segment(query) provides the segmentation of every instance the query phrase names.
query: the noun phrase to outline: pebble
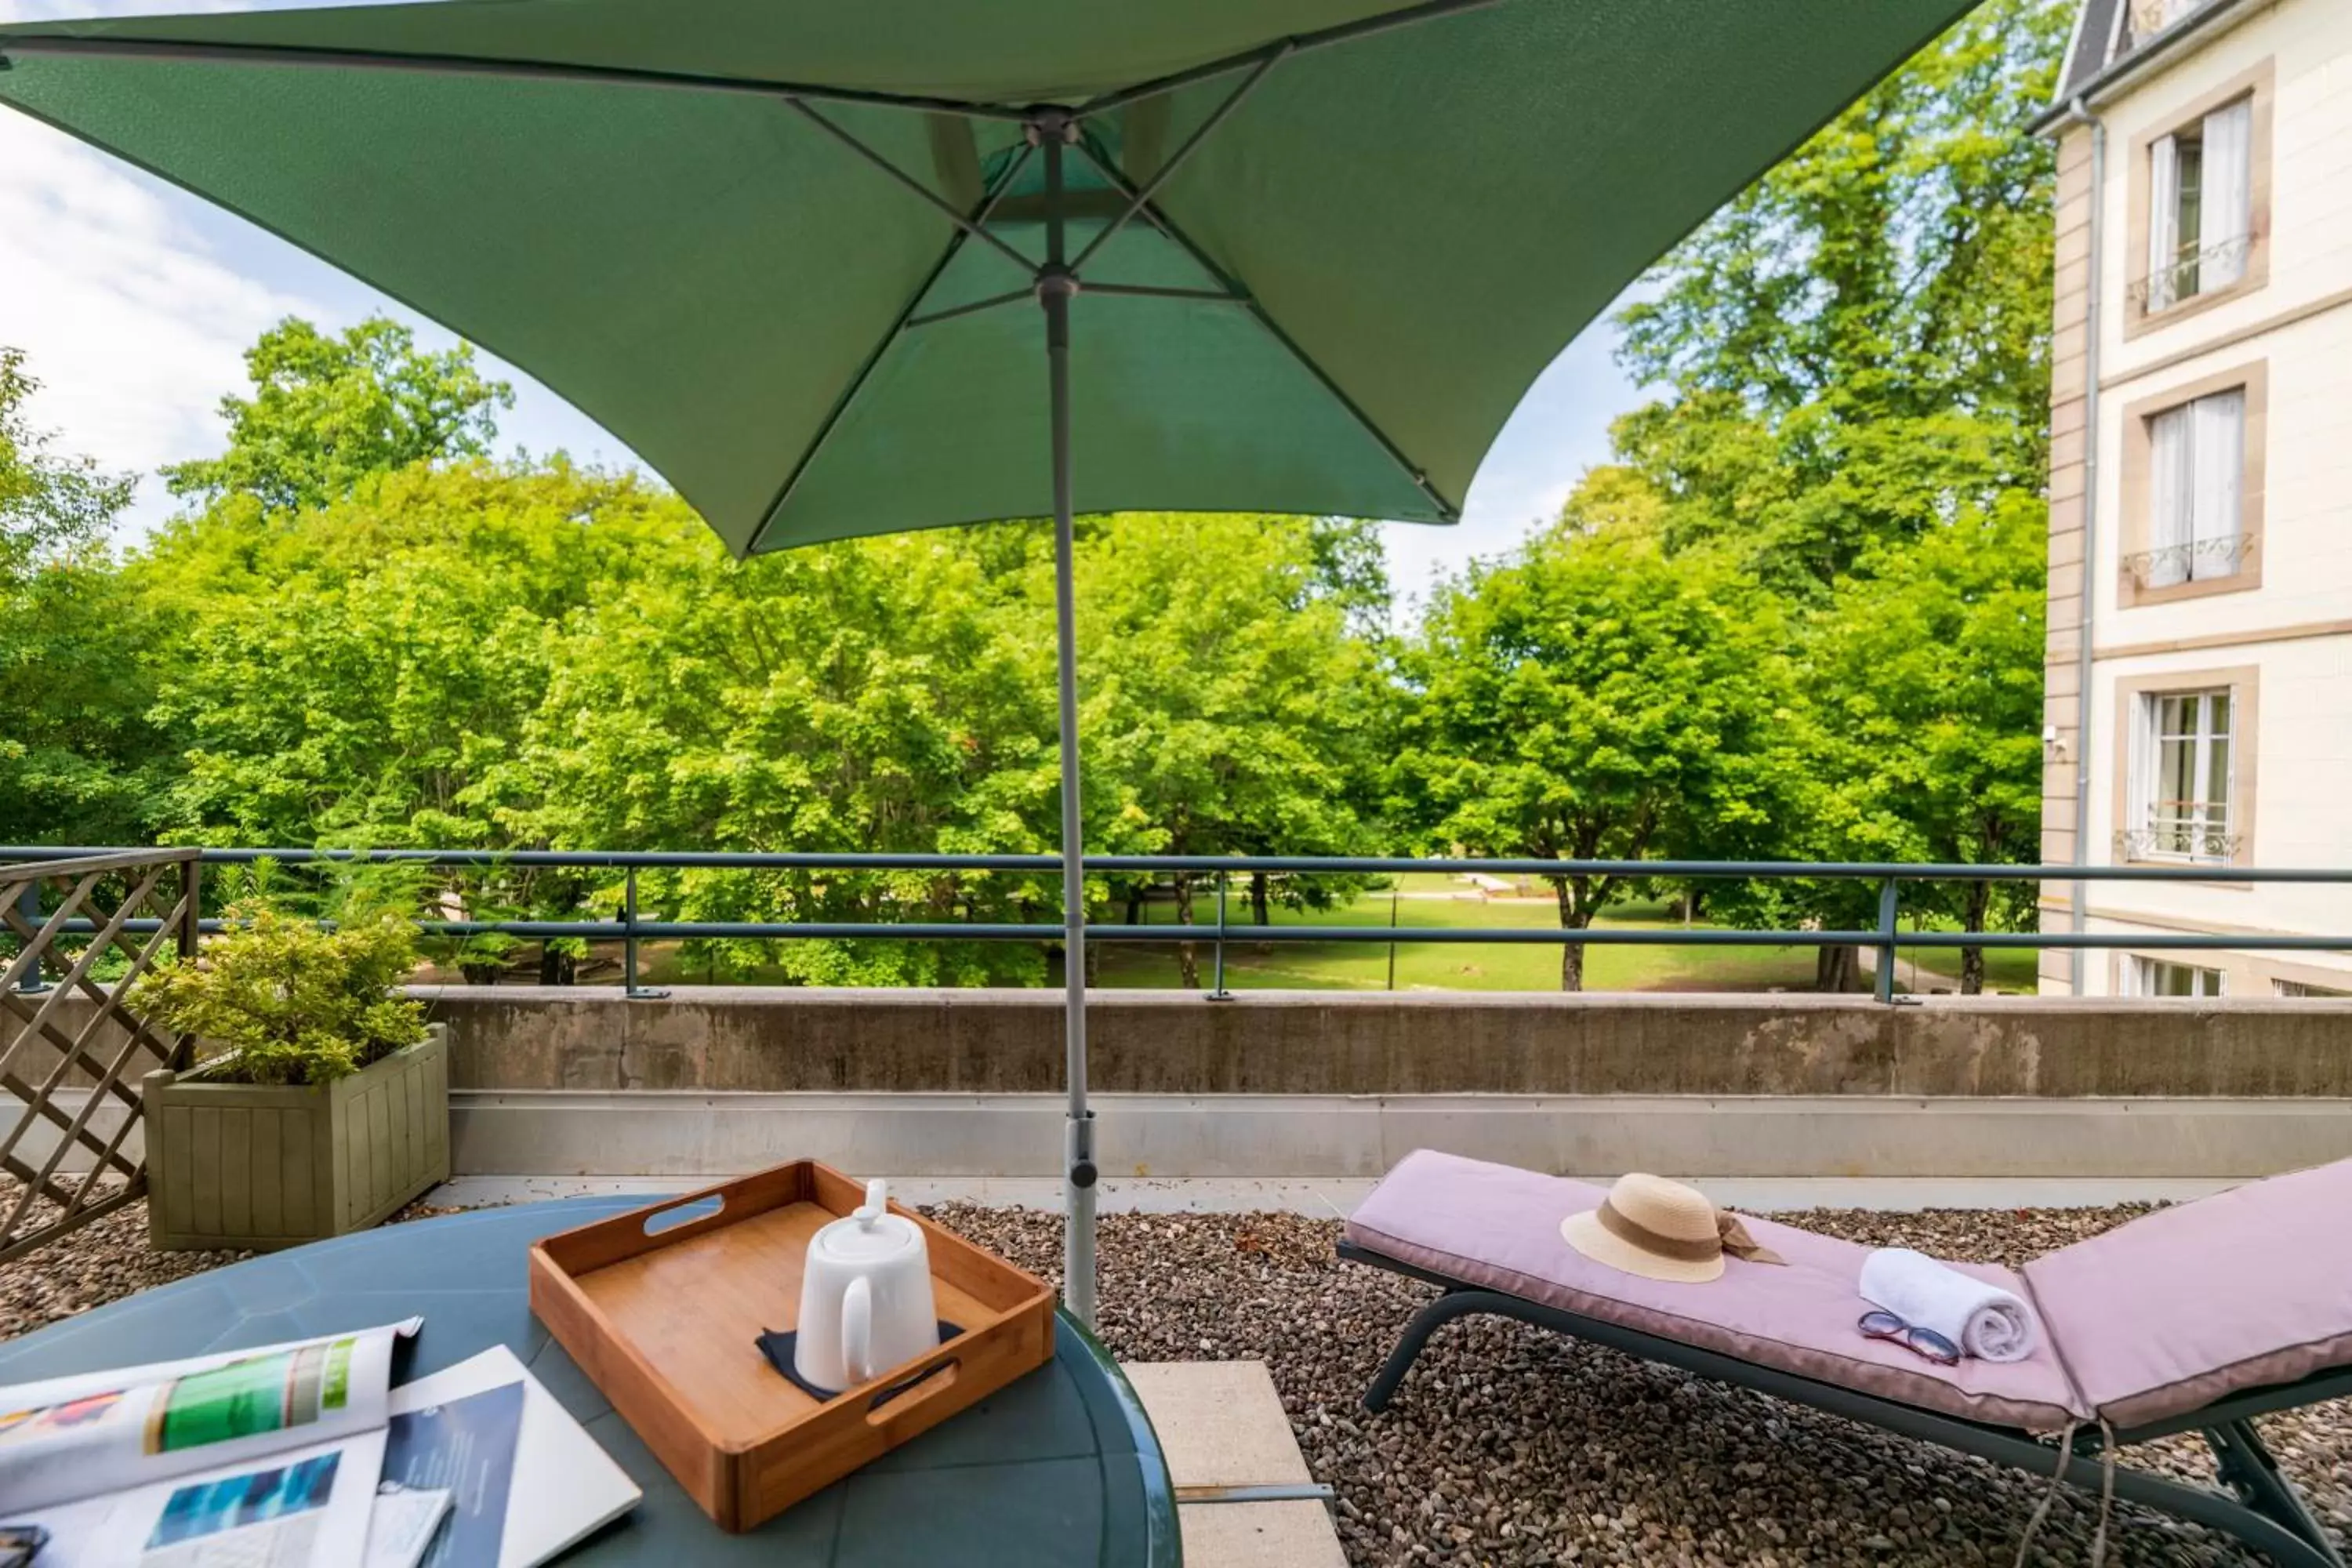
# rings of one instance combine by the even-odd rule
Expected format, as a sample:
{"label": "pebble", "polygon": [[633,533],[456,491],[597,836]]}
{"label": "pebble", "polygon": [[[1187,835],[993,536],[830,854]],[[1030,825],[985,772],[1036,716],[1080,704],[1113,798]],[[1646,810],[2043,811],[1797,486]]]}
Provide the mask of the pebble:
{"label": "pebble", "polygon": [[[1465,1318],[1436,1333],[1386,1414],[1363,1413],[1360,1394],[1431,1288],[1334,1257],[1339,1223],[1289,1215],[1104,1215],[1101,1220],[1100,1337],[1123,1360],[1200,1359],[1204,1339],[1217,1358],[1266,1362],[1312,1473],[1338,1491],[1337,1531],[1354,1568],[1549,1568],[1549,1564],[1687,1564],[1694,1568],[2010,1564],[2041,1490],[2034,1478],[1745,1390],[1734,1390],[1502,1319]],[[2087,1210],[1874,1212],[1816,1211],[1774,1217],[1871,1245],[1910,1245],[1941,1256],[2018,1264],[2147,1211],[2127,1205]],[[2263,1419],[2260,1426],[2291,1479],[2341,1539],[2352,1522],[2352,1399]],[[2119,1503],[2105,1561],[2116,1568],[2272,1568],[2264,1559],[2218,1533]],[[929,1211],[936,1219],[1047,1279],[1056,1278],[1062,1254],[1058,1215],[952,1205]],[[2085,1565],[2098,1500],[2067,1491],[2036,1536],[2032,1560],[2053,1568]],[[2185,1436],[2134,1447],[2130,1462],[2210,1485],[2213,1468],[2200,1442]]]}

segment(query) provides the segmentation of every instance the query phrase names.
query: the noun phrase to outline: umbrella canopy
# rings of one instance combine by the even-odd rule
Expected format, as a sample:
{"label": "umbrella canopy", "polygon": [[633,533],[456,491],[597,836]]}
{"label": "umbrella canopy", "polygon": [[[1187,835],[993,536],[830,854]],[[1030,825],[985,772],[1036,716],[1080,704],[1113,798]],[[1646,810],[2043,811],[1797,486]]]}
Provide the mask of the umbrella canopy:
{"label": "umbrella canopy", "polygon": [[[1414,7],[1359,0],[505,0],[22,26],[0,30],[0,99],[252,218],[523,367],[634,447],[740,552],[919,526],[1045,514],[1050,510],[1043,315],[1032,306],[909,326],[922,317],[1030,287],[1044,253],[1041,159],[1023,156],[1027,106],[1083,105],[1066,204],[1073,258],[1150,185],[1152,213],[1087,258],[1072,346],[1078,510],[1276,510],[1450,521],[1486,447],[1534,376],[1649,260],[1967,5],[1954,0],[1541,0]],[[990,226],[1024,261],[976,239],[849,143],[852,137],[944,206],[972,216],[1002,186]],[[1105,294],[1116,283],[1236,297],[1237,302]],[[1245,87],[1207,139],[1185,145]]]}
{"label": "umbrella canopy", "polygon": [[[1075,734],[1068,568],[1071,510],[1278,510],[1452,522],[1486,450],[1533,377],[1632,278],[1708,212],[1968,7],[1955,0],[446,0],[430,4],[23,25],[0,30],[0,100],[238,212],[523,367],[625,440],[672,482],[738,554],[914,527],[1055,513],[1062,573],[1063,734]],[[1072,1307],[1091,1315],[1091,1140],[1086,1119],[1075,744],[1062,748],[1071,1008]]]}

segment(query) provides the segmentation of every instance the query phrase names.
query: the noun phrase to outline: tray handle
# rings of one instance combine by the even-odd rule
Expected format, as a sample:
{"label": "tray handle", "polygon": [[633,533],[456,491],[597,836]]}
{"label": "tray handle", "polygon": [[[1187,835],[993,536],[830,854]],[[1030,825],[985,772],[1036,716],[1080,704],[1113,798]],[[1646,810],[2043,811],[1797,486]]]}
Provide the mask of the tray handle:
{"label": "tray handle", "polygon": [[[646,1237],[672,1241],[685,1239],[687,1236],[725,1223],[730,1205],[727,1193],[722,1190],[686,1194],[638,1212],[639,1228]],[[672,1218],[666,1223],[656,1223],[677,1211],[702,1206],[709,1205],[706,1213]]]}
{"label": "tray handle", "polygon": [[[957,1352],[940,1354],[930,1363],[871,1395],[866,1405],[866,1418],[869,1425],[879,1426],[895,1419],[952,1385],[962,1357]],[[913,1397],[902,1401],[899,1396],[912,1394]]]}

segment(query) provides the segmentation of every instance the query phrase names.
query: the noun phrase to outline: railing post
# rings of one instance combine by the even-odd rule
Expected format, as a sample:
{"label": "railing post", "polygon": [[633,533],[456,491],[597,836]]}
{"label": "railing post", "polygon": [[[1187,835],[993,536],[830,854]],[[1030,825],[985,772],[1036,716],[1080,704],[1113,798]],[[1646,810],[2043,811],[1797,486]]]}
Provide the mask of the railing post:
{"label": "railing post", "polygon": [[639,958],[637,872],[634,864],[626,868],[624,918],[625,931],[625,997],[633,1000],[662,999],[669,994],[667,989],[644,987],[639,983]]}
{"label": "railing post", "polygon": [[1217,931],[1213,952],[1214,986],[1205,999],[1212,1001],[1230,1001],[1232,996],[1225,984],[1225,939],[1227,921],[1228,873],[1221,868],[1218,873],[1217,898]]}
{"label": "railing post", "polygon": [[[37,930],[41,923],[39,880],[37,877],[27,879],[18,896],[18,915],[28,927]],[[42,977],[43,957],[37,956],[32,963],[18,979],[17,987],[20,994],[30,995],[40,994],[50,989]]]}
{"label": "railing post", "polygon": [[1882,882],[1880,890],[1878,925],[1881,941],[1878,945],[1875,986],[1876,999],[1884,1005],[1895,1002],[1895,973],[1897,957],[1895,940],[1898,933],[1898,882],[1890,877]]}
{"label": "railing post", "polygon": [[1397,954],[1397,943],[1393,934],[1398,928],[1401,894],[1401,878],[1392,884],[1391,919],[1389,925],[1391,935],[1387,946],[1387,991],[1393,993],[1395,986]]}
{"label": "railing post", "polygon": [[176,934],[176,951],[181,960],[193,961],[197,955],[200,943],[202,910],[202,860],[200,853],[191,853],[184,862],[184,907],[180,927]]}

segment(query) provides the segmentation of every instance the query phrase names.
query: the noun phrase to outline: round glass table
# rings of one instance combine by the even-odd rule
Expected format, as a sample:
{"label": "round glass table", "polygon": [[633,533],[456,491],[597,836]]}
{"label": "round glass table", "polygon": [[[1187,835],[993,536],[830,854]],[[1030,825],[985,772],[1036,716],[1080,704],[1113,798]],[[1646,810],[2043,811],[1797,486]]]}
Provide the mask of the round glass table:
{"label": "round glass table", "polygon": [[1067,1316],[1058,1318],[1055,1360],[751,1532],[729,1536],[708,1520],[529,1311],[526,1250],[538,1237],[641,1206],[647,1198],[598,1197],[552,1201],[393,1226],[256,1258],[159,1287],[0,1345],[0,1384],[284,1341],[423,1316],[424,1328],[394,1363],[396,1384],[439,1370],[505,1342],[645,1490],[632,1512],[561,1558],[567,1566],[658,1563],[669,1568],[754,1563],[777,1568],[856,1568],[951,1563],[1045,1568],[1176,1568],[1181,1561],[1174,1497],[1165,1460],[1135,1393],[1104,1349]]}

